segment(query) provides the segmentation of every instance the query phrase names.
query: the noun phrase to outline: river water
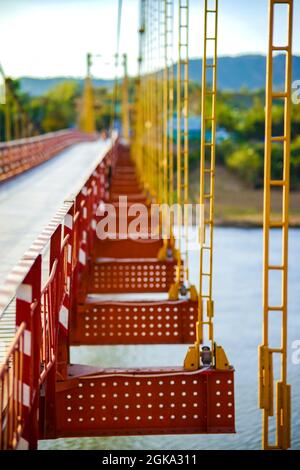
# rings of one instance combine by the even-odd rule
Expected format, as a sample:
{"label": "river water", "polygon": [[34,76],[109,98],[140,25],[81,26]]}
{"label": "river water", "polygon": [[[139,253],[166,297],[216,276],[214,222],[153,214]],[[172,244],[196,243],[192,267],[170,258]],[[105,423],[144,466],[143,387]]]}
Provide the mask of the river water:
{"label": "river water", "polygon": [[[215,312],[215,335],[217,342],[223,346],[236,370],[235,385],[236,411],[236,435],[197,435],[120,437],[56,439],[40,442],[39,449],[102,449],[106,450],[121,449],[172,450],[195,449],[259,449],[261,444],[261,412],[257,408],[257,347],[261,343],[262,321],[262,231],[257,229],[217,228],[215,233],[214,286]],[[82,363],[99,366],[158,366],[182,364],[187,347],[182,345],[170,346],[142,346],[82,347],[72,348],[71,359],[72,363]],[[299,355],[295,354],[295,341],[300,341],[300,230],[290,230],[289,308],[289,332],[288,347],[289,353],[288,368],[289,382],[292,386],[292,439],[293,449],[300,449],[300,370]],[[193,251],[190,260],[190,277],[192,282],[197,283],[198,279],[199,254]],[[281,244],[280,234],[277,230],[272,240],[272,251],[279,256]],[[274,342],[278,341],[278,331],[280,327],[274,314],[271,330],[271,338]],[[280,288],[279,279],[274,278],[275,298],[271,302],[276,302]]]}

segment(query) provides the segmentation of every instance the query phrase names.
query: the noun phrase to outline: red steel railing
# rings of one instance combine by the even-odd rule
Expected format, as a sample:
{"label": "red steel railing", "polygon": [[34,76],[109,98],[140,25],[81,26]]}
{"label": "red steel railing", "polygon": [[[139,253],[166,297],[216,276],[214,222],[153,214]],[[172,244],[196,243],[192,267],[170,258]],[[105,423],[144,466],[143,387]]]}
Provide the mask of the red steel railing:
{"label": "red steel railing", "polygon": [[25,139],[16,140],[4,143],[0,143],[0,182],[9,179],[42,163],[48,160],[66,148],[74,144],[84,141],[94,140],[97,135],[91,135],[75,130],[64,130],[50,133]]}
{"label": "red steel railing", "polygon": [[41,293],[41,328],[42,332],[41,351],[41,363],[40,382],[42,384],[49,370],[55,362],[57,344],[58,318],[59,312],[63,304],[64,298],[67,292],[67,270],[68,242],[69,236],[66,236],[63,242],[59,257],[55,259],[48,279]]}
{"label": "red steel railing", "polygon": [[7,353],[6,359],[4,363],[0,368],[0,450],[7,449],[14,449],[16,448],[24,428],[24,416],[23,412],[24,390],[22,386],[24,373],[23,360],[25,341],[25,332],[26,326],[24,322],[20,325],[13,342]]}

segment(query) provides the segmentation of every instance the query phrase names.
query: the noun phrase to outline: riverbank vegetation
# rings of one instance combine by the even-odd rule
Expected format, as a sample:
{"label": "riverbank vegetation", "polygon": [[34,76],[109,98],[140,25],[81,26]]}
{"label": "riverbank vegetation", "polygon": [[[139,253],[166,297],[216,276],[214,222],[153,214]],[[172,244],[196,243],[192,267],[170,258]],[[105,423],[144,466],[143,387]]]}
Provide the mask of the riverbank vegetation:
{"label": "riverbank vegetation", "polygon": [[[264,90],[252,91],[243,88],[237,92],[222,91],[218,94],[217,113],[218,130],[217,147],[217,205],[218,217],[221,223],[244,221],[255,224],[261,222],[262,196],[264,165],[264,150],[265,116],[264,106],[265,96]],[[82,91],[78,83],[66,81],[58,84],[43,96],[33,97],[21,92],[19,81],[14,80],[13,85],[25,110],[39,133],[43,133],[76,126],[80,112]],[[189,93],[190,116],[191,116],[189,133],[190,141],[190,170],[192,185],[192,197],[196,199],[198,192],[198,185],[200,134],[201,88],[195,83],[191,83]],[[292,105],[291,146],[291,206],[293,223],[300,224],[300,105]],[[113,88],[95,88],[95,111],[97,130],[110,127],[114,98]],[[282,160],[283,152],[282,143],[273,145],[272,179],[282,179],[283,169]],[[276,100],[273,107],[273,136],[283,136],[283,102]],[[4,141],[4,107],[0,104],[0,138]],[[130,102],[134,103],[134,81],[130,79]],[[120,116],[120,89],[116,106],[117,117]],[[173,108],[176,109],[176,96]],[[278,205],[280,199],[278,193]]]}

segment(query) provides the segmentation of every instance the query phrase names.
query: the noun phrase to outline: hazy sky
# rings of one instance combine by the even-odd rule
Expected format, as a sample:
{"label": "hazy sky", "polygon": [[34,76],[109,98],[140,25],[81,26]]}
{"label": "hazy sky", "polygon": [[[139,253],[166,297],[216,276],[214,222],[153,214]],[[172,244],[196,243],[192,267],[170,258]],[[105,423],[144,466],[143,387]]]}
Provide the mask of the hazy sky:
{"label": "hazy sky", "polygon": [[[106,58],[97,60],[93,68],[93,75],[98,76],[110,77],[114,75],[112,59],[116,46],[117,0],[0,0],[0,61],[8,75],[17,77],[21,75],[42,76],[70,75],[81,76],[85,74],[85,55],[88,51],[101,54]],[[233,55],[245,53],[266,53],[267,41],[267,22],[268,0],[219,0],[220,19],[219,55]],[[123,7],[121,41],[120,53],[127,52],[129,56],[129,72],[134,73],[136,69],[138,13],[138,0],[123,0]],[[203,8],[204,0],[190,0],[190,57],[200,57],[202,50]],[[300,54],[299,21],[294,30],[294,53]],[[300,17],[300,0],[295,0],[295,19]],[[283,37],[285,21],[279,17],[279,28]]]}

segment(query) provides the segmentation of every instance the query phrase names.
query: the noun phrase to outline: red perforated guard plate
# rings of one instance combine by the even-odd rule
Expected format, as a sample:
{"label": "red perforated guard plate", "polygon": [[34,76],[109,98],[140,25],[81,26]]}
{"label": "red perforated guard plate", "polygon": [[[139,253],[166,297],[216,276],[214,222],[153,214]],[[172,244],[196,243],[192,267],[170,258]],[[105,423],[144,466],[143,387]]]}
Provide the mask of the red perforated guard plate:
{"label": "red perforated guard plate", "polygon": [[177,262],[175,260],[169,261],[159,261],[156,259],[111,259],[101,258],[92,264],[89,283],[89,293],[99,293],[150,292],[168,292],[170,286],[175,280]]}
{"label": "red perforated guard plate", "polygon": [[189,300],[169,301],[141,301],[137,302],[101,301],[88,297],[86,303],[78,308],[76,320],[72,322],[71,340],[72,344],[91,345],[136,344],[176,344],[181,343],[192,344],[195,340],[195,325],[197,318],[197,310],[198,302]]}
{"label": "red perforated guard plate", "polygon": [[181,368],[141,369],[109,369],[98,371],[93,376],[89,366],[85,372],[84,366],[72,366],[69,372],[76,377],[60,384],[56,395],[57,403],[57,437],[125,435],[215,433],[235,433],[234,420],[234,383],[233,370],[225,371],[217,371],[213,369],[204,369],[193,372],[186,372]]}

